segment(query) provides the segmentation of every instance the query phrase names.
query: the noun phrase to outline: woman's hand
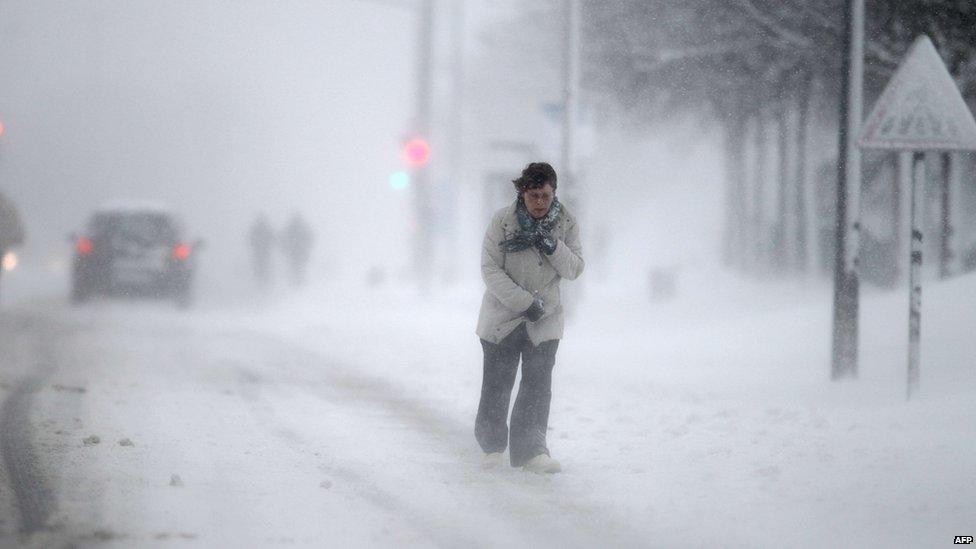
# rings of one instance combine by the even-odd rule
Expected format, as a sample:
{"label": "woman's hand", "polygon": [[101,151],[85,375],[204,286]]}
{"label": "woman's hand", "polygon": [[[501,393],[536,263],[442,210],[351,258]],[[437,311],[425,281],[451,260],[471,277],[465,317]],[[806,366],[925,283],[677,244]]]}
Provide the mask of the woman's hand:
{"label": "woman's hand", "polygon": [[555,251],[557,244],[556,238],[552,236],[551,232],[544,229],[540,226],[536,232],[536,237],[534,243],[535,247],[541,252],[547,255],[552,255]]}
{"label": "woman's hand", "polygon": [[535,298],[532,303],[532,304],[523,314],[523,316],[527,317],[529,321],[535,322],[542,318],[545,312],[543,302],[541,298]]}

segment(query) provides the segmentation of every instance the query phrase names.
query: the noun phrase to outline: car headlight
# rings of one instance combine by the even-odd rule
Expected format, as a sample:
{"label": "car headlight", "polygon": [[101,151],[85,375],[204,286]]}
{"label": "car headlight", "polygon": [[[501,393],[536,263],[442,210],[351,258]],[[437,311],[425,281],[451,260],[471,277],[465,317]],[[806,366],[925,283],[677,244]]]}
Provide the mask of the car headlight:
{"label": "car headlight", "polygon": [[0,267],[5,271],[11,271],[17,267],[18,263],[18,258],[16,254],[12,251],[7,251],[3,256],[1,261],[0,259]]}

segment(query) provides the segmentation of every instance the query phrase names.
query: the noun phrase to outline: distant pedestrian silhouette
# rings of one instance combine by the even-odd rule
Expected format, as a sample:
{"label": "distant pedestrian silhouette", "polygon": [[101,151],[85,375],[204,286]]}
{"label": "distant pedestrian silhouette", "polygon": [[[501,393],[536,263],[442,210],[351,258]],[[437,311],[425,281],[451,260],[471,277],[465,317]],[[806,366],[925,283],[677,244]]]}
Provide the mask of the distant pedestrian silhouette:
{"label": "distant pedestrian silhouette", "polygon": [[295,212],[280,237],[280,244],[286,260],[292,285],[297,287],[302,286],[306,283],[307,273],[314,237],[310,228],[300,214]]}
{"label": "distant pedestrian silhouette", "polygon": [[249,233],[249,244],[251,249],[253,272],[257,286],[260,290],[265,292],[270,289],[271,279],[271,252],[275,244],[274,232],[266,214],[260,213],[252,224]]}

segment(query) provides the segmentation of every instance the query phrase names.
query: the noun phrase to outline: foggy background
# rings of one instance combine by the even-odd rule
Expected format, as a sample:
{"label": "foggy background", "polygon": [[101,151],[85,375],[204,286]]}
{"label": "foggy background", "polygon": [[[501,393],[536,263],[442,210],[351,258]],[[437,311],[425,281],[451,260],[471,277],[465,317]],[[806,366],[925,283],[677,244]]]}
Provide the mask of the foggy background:
{"label": "foggy background", "polygon": [[[293,2],[285,8],[265,2],[172,2],[150,6],[128,2],[97,2],[81,4],[3,3],[1,116],[5,126],[0,167],[3,189],[21,209],[28,235],[21,265],[41,267],[71,254],[67,233],[80,232],[91,210],[113,198],[165,201],[184,217],[190,236],[206,239],[199,272],[203,284],[247,286],[247,231],[257,212],[267,212],[278,227],[295,211],[304,215],[317,235],[312,276],[361,276],[374,265],[403,283],[410,279],[409,244],[415,225],[411,189],[392,189],[389,175],[405,168],[399,147],[411,131],[416,91],[416,10],[407,2]],[[529,31],[546,20],[534,13],[527,22],[515,3],[468,3],[459,15],[448,6],[438,12],[435,28],[431,182],[435,233],[452,233],[436,243],[437,277],[449,281],[456,271],[474,280],[487,212],[502,206],[514,195],[510,182],[529,160],[548,160],[561,173],[559,153],[561,92],[558,27]],[[618,237],[594,250],[597,263],[621,250],[644,274],[650,265],[712,261],[718,241],[721,175],[715,140],[701,122],[676,120],[659,130],[621,129],[611,114],[583,106],[578,149],[585,171],[580,200],[586,200],[584,239]],[[525,146],[517,152],[498,151],[491,145],[502,140]],[[617,232],[613,218],[627,219],[628,230]],[[460,60],[451,58],[460,33]],[[451,63],[461,62],[460,82]],[[615,270],[633,275],[631,264]]]}
{"label": "foggy background", "polygon": [[403,199],[388,190],[387,177],[397,167],[400,134],[411,109],[413,37],[409,10],[365,2],[297,2],[288,10],[266,2],[175,2],[153,5],[125,2],[51,3],[4,2],[2,9],[3,120],[7,127],[2,154],[3,187],[22,208],[29,235],[27,261],[67,254],[71,247],[63,235],[81,229],[91,210],[111,198],[164,200],[184,216],[190,235],[205,238],[208,244],[202,274],[232,280],[246,265],[245,233],[256,212],[265,211],[280,225],[294,211],[301,211],[320,234],[318,261],[322,262],[325,250],[347,269],[372,257],[364,224],[385,228],[390,265],[401,263]]}
{"label": "foggy background", "polygon": [[[329,2],[177,2],[3,3],[0,116],[7,129],[0,145],[0,186],[22,210],[28,233],[22,266],[48,269],[71,253],[66,234],[80,231],[90,210],[112,198],[153,199],[171,204],[185,218],[190,237],[206,240],[199,278],[219,295],[231,279],[246,296],[247,229],[258,212],[267,212],[278,227],[295,211],[305,215],[317,236],[312,270],[320,279],[382,271],[388,280],[417,282],[412,250],[420,227],[431,235],[430,274],[442,283],[477,281],[478,246],[489,213],[512,199],[510,181],[529,160],[548,160],[563,177],[560,193],[585,221],[583,238],[596,274],[580,282],[588,286],[615,272],[644,287],[654,268],[724,269],[759,276],[828,280],[833,266],[840,11],[835,0],[808,7],[667,2],[582,3],[572,167],[565,167],[562,149],[566,43],[562,5],[550,2],[442,2],[432,11],[428,131],[417,130],[419,3],[349,0]],[[965,45],[968,11],[938,3],[927,7],[878,5],[869,10],[865,111],[874,101],[916,33],[930,28],[965,96],[973,97],[971,48]],[[907,251],[906,167],[891,153],[865,153],[861,276],[869,284],[892,289]],[[941,218],[951,217],[952,235],[941,272],[964,272],[976,267],[976,228],[967,213],[976,207],[970,155],[958,154],[951,175],[953,200],[940,204],[940,155],[929,157],[926,215],[928,258],[942,257]],[[407,138],[422,133],[433,147],[424,185],[429,212],[418,211],[416,188],[392,188],[389,177],[407,167],[400,149]]]}

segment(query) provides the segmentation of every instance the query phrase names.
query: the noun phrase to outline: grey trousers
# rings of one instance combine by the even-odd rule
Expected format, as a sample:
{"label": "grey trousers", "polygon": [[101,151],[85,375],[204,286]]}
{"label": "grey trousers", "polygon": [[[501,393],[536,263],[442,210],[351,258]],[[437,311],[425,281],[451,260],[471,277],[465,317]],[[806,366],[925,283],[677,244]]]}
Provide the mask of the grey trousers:
{"label": "grey trousers", "polygon": [[[551,376],[559,340],[544,341],[537,346],[533,345],[523,323],[497,345],[481,339],[484,354],[483,381],[480,402],[475,424],[475,437],[485,453],[502,452],[509,445],[511,466],[518,467],[539,454],[549,454],[546,444],[546,438],[551,397]],[[509,404],[521,356],[522,376],[512,414],[510,432],[507,422]]]}

